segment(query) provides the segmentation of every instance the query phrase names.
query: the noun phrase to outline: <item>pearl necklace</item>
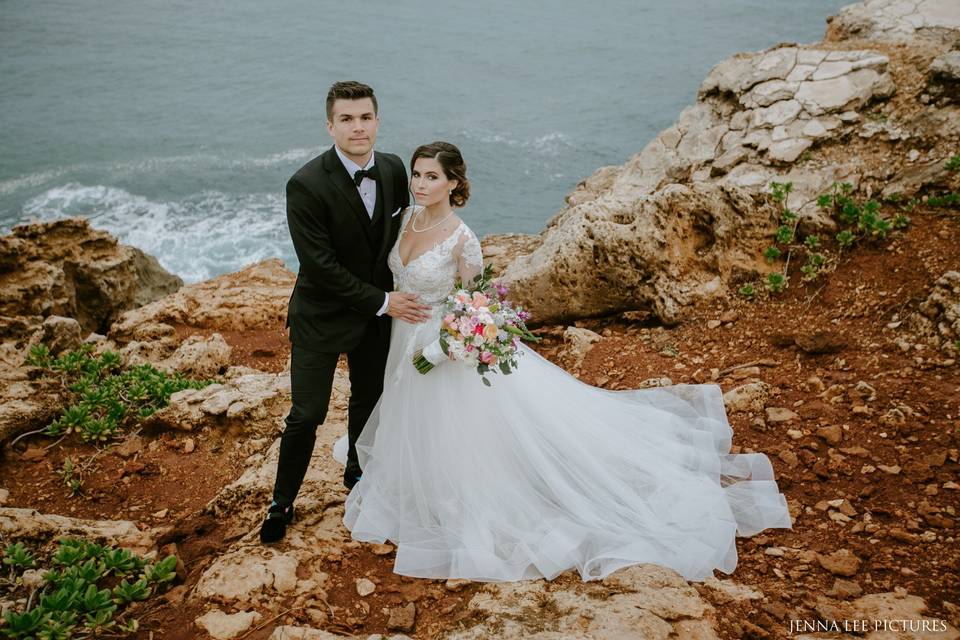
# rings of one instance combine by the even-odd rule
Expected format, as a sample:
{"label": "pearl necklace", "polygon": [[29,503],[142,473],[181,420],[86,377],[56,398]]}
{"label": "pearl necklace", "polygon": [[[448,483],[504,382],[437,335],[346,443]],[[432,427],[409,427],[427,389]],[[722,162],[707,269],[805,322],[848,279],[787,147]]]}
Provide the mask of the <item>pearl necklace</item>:
{"label": "pearl necklace", "polygon": [[425,208],[416,212],[412,221],[411,222],[411,227],[414,232],[424,232],[435,228],[444,222],[448,219],[453,216],[454,212],[452,211],[446,216],[439,221],[428,227],[424,229],[416,229],[416,221],[421,213],[425,210]]}

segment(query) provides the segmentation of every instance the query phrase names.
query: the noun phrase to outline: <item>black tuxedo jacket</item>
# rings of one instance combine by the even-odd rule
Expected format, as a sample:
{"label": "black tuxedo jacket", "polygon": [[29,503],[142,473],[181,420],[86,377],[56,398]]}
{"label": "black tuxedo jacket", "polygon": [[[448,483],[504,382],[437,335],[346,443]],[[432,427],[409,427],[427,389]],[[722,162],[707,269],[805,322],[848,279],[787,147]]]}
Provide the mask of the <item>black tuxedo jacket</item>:
{"label": "black tuxedo jacket", "polygon": [[[291,341],[299,347],[322,352],[347,352],[356,347],[384,302],[386,293],[393,289],[392,275],[387,266],[387,255],[397,237],[401,216],[398,212],[408,205],[407,177],[403,163],[396,155],[376,151],[375,160],[380,176],[377,182],[377,201],[373,218],[367,213],[354,182],[333,148],[309,161],[290,178],[286,186],[287,219],[290,233],[300,265],[297,279],[288,307],[287,323]],[[389,332],[389,317],[384,316],[379,331]]]}

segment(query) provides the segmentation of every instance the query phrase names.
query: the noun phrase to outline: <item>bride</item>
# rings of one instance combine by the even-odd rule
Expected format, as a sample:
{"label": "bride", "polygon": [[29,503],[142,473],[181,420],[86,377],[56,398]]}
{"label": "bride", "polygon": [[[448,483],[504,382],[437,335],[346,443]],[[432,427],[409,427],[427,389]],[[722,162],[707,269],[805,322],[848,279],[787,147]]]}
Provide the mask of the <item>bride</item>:
{"label": "bride", "polygon": [[[433,309],[429,320],[415,325],[394,318],[382,396],[356,444],[363,473],[346,500],[344,522],[355,540],[396,544],[395,573],[424,578],[464,578],[479,581],[509,581],[554,576],[574,567],[584,580],[600,579],[629,564],[654,563],[674,569],[689,580],[704,580],[716,569],[731,574],[737,563],[735,535],[749,536],[769,527],[791,528],[787,505],[774,480],[771,464],[764,454],[730,455],[731,435],[718,385],[688,385],[614,392],[586,385],[523,345],[516,372],[492,377],[492,387],[484,386],[473,368],[460,362],[444,362],[424,375],[412,365],[413,353],[439,336],[440,310],[458,275],[466,283],[484,269],[480,244],[472,230],[453,212],[470,196],[465,164],[455,145],[438,141],[418,148],[411,159],[411,187],[418,205],[405,212],[400,234],[387,259],[398,290],[415,293]],[[346,460],[346,438],[335,444],[335,458]]]}

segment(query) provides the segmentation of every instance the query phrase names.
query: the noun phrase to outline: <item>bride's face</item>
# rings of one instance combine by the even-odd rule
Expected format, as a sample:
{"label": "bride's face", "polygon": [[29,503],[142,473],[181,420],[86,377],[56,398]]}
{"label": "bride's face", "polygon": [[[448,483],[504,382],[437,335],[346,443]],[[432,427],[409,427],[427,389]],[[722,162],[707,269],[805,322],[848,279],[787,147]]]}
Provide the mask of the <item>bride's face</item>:
{"label": "bride's face", "polygon": [[421,158],[416,159],[411,175],[411,190],[414,194],[417,204],[423,206],[430,206],[445,201],[449,201],[450,191],[456,187],[458,181],[447,178],[439,161],[434,158]]}

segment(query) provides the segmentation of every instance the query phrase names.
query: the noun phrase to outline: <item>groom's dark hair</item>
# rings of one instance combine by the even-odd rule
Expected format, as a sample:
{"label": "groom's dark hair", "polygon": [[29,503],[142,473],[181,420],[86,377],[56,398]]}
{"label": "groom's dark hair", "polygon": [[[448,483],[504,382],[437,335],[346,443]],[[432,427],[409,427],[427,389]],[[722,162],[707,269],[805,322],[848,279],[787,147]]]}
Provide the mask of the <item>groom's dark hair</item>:
{"label": "groom's dark hair", "polygon": [[329,89],[326,100],[326,113],[328,121],[332,119],[334,102],[338,99],[343,99],[354,100],[366,98],[371,98],[373,105],[375,115],[378,111],[378,107],[377,100],[371,87],[365,84],[354,81],[340,81],[333,84]]}

